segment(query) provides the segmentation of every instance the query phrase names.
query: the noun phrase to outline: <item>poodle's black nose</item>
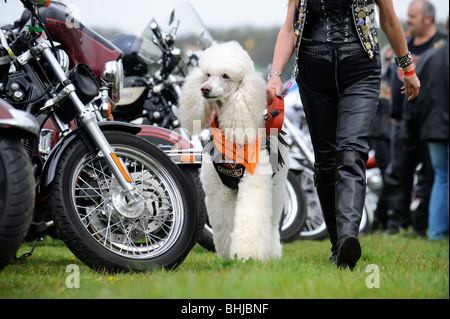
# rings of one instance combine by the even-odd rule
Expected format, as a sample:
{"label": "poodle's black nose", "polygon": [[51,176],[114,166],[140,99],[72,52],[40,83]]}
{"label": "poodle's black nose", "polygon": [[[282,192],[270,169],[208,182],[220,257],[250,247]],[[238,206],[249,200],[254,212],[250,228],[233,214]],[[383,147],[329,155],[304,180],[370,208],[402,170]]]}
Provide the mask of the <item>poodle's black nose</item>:
{"label": "poodle's black nose", "polygon": [[207,86],[202,86],[201,89],[202,95],[205,97],[207,97],[211,91],[211,87]]}

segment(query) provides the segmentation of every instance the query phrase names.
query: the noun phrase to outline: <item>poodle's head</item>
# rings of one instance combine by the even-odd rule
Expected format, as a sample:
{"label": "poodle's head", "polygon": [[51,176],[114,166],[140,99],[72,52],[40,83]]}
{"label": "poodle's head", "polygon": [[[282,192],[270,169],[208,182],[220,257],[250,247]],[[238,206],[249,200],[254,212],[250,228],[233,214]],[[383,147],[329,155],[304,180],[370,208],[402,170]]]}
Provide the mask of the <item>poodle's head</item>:
{"label": "poodle's head", "polygon": [[[266,82],[260,73],[256,71],[249,55],[237,42],[226,42],[228,43],[217,44],[205,50],[199,62],[199,67],[192,70],[185,80],[180,98],[180,119],[182,126],[193,132],[193,121],[200,120],[200,127],[205,127],[212,114],[216,113],[221,129],[231,128],[242,131],[251,128],[257,129],[263,125],[264,111],[267,107],[265,93]],[[240,137],[235,139],[239,144],[244,139]]]}
{"label": "poodle's head", "polygon": [[208,100],[225,100],[237,92],[242,84],[246,75],[256,72],[255,71],[253,63],[248,53],[235,41],[225,43],[217,44],[207,49],[202,56],[199,62],[199,67],[205,76],[206,80],[201,87],[201,93],[204,98]]}

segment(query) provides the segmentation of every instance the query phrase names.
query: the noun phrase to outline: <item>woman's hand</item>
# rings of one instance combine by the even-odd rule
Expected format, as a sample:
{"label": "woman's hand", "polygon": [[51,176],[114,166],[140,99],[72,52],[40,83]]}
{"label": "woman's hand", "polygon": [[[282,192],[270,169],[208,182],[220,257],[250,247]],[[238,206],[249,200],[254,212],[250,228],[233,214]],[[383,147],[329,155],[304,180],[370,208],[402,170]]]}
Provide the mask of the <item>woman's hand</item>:
{"label": "woman's hand", "polygon": [[282,88],[282,82],[280,77],[278,76],[273,76],[268,82],[266,86],[266,97],[268,102],[272,101],[274,97],[276,94],[281,92]]}
{"label": "woman's hand", "polygon": [[[412,100],[418,96],[420,89],[420,82],[416,74],[415,73],[411,75],[405,75],[403,76],[403,80],[404,86],[400,89],[402,90],[401,94],[407,94],[408,96],[408,101]],[[404,69],[404,71],[408,71],[406,70]]]}
{"label": "woman's hand", "polygon": [[[399,19],[395,12],[393,0],[376,0],[380,11],[380,24],[381,28],[385,34],[389,43],[397,57],[403,57],[408,53],[408,49],[403,29]],[[412,100],[419,94],[420,84],[418,77],[414,74],[402,77],[404,85],[402,88],[402,94],[408,94],[408,100]],[[402,70],[406,72],[411,71],[414,65],[410,65]]]}

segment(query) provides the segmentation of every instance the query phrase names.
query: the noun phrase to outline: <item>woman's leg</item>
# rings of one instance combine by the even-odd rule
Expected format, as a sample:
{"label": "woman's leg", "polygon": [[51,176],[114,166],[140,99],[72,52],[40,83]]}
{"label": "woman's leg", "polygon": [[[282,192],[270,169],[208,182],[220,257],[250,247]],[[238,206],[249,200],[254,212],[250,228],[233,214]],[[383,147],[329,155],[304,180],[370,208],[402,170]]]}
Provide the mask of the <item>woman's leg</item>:
{"label": "woman's leg", "polygon": [[337,256],[337,232],[335,208],[336,158],[335,148],[336,144],[337,101],[337,92],[335,86],[335,80],[333,74],[334,68],[333,64],[322,59],[301,56],[299,65],[300,69],[300,76],[297,80],[304,109],[314,150],[315,160],[314,166],[315,170],[314,177],[317,192],[322,212],[332,247],[331,252],[330,261],[335,263]]}
{"label": "woman's leg", "polygon": [[[368,157],[370,129],[372,121],[375,115],[378,102],[380,82],[380,75],[377,71],[376,63],[369,63],[365,56],[358,55],[348,58],[337,65],[337,74],[339,86],[339,93],[336,150],[336,214],[338,237],[338,245],[339,249],[337,262],[338,266],[349,266],[352,270],[361,255],[361,247],[357,237],[364,207],[366,190],[366,165]],[[366,72],[361,74],[353,72],[355,63],[366,67]]]}
{"label": "woman's leg", "polygon": [[[352,270],[361,254],[361,248],[357,237],[365,199],[365,171],[369,147],[369,130],[375,113],[379,95],[380,79],[379,66],[377,62],[369,63],[365,55],[356,56],[340,61],[335,60],[331,62],[327,60],[304,57],[300,54],[298,84],[308,123],[315,154],[316,184],[320,202],[332,245],[333,256],[338,251],[337,262],[338,266],[348,265]],[[359,69],[354,67],[360,65]]]}

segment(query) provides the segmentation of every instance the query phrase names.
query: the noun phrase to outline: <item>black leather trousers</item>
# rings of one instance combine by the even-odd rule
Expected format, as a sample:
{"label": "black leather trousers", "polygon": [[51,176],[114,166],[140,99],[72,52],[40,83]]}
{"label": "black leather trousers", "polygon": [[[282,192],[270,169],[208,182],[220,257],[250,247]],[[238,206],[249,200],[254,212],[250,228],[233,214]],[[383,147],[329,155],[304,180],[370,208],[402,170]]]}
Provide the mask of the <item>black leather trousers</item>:
{"label": "black leather trousers", "polygon": [[379,54],[371,61],[365,52],[358,50],[358,44],[343,45],[339,44],[307,45],[302,44],[299,56],[299,70],[297,81],[310,132],[315,154],[315,181],[320,202],[332,245],[332,253],[336,252],[342,240],[349,236],[357,236],[364,206],[366,185],[365,171],[369,148],[369,139],[371,123],[375,115],[379,97],[381,66]]}

